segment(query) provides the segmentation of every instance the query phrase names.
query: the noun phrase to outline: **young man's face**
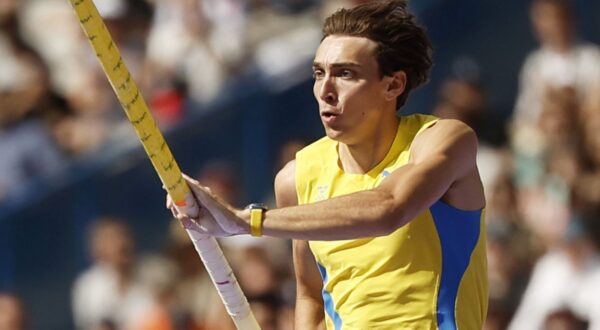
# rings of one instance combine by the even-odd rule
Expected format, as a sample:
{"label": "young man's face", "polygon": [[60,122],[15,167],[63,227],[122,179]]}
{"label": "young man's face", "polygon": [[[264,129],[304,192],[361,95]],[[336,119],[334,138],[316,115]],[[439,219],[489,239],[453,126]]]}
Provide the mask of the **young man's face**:
{"label": "young man's face", "polygon": [[374,134],[377,130],[384,111],[394,111],[395,100],[385,100],[384,93],[387,89],[386,79],[381,77],[378,63],[375,56],[377,45],[374,41],[363,37],[332,35],[324,39],[317,51],[313,66],[313,71],[315,80],[313,91],[318,102],[321,119],[327,135],[331,138],[346,144],[354,144]]}

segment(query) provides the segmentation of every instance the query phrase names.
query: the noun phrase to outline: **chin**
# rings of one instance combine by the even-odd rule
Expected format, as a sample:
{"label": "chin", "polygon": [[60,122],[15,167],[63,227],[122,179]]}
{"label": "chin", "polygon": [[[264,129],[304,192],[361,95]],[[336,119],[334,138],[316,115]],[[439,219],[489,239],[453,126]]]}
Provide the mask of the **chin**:
{"label": "chin", "polygon": [[333,140],[340,142],[342,141],[340,141],[343,137],[345,135],[344,132],[340,131],[341,130],[336,130],[330,127],[324,126],[325,132],[327,136],[328,137]]}
{"label": "chin", "polygon": [[337,142],[344,144],[352,144],[352,142],[349,138],[348,133],[344,131],[334,130],[330,128],[326,128],[326,133],[327,137]]}

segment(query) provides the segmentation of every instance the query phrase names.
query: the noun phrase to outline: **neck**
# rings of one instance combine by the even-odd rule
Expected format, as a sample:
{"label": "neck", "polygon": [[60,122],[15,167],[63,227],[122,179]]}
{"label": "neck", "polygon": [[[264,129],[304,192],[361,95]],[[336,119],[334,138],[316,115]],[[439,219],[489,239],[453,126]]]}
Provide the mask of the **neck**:
{"label": "neck", "polygon": [[399,119],[394,112],[393,116],[382,121],[381,125],[369,136],[363,139],[359,143],[353,144],[349,144],[339,143],[339,150],[338,150],[341,168],[347,173],[358,174],[363,174],[368,172],[380,163],[385,157],[389,151],[393,143],[398,129]]}

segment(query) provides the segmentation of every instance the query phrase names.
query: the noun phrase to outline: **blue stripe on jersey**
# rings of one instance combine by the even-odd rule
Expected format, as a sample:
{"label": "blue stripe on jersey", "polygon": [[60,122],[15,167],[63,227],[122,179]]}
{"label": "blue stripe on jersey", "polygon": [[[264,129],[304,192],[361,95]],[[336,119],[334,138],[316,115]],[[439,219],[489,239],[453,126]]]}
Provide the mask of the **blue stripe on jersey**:
{"label": "blue stripe on jersey", "polygon": [[441,244],[442,254],[442,272],[440,286],[437,299],[437,319],[439,330],[456,330],[457,326],[455,318],[455,311],[456,299],[461,279],[469,264],[471,255],[479,239],[480,227],[481,211],[467,211],[461,210],[439,201],[431,206],[430,211],[432,215]]}
{"label": "blue stripe on jersey", "polygon": [[328,279],[326,270],[324,266],[317,262],[318,269],[320,273],[323,280],[323,288],[322,293],[325,311],[334,323],[335,330],[341,330],[342,322],[341,318],[335,309],[335,307],[331,295],[325,288]]}

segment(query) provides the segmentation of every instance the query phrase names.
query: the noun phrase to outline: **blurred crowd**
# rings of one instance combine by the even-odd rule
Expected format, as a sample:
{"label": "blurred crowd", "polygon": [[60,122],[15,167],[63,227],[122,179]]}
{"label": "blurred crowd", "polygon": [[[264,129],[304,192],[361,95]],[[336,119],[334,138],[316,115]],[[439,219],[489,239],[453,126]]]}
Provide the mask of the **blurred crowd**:
{"label": "blurred crowd", "polygon": [[[320,29],[323,18],[336,8],[353,1],[284,0],[278,1],[250,0],[100,0],[96,5],[132,74],[161,128],[167,130],[195,112],[201,112],[226,95],[241,77],[251,76],[255,79],[276,79],[278,84],[270,84],[280,89],[308,78],[310,61],[321,37]],[[0,200],[17,195],[33,180],[56,175],[72,160],[89,157],[107,148],[135,140],[128,124],[69,3],[65,0],[1,0],[0,5],[0,154]]]}
{"label": "blurred crowd", "polygon": [[600,57],[600,47],[580,40],[575,29],[575,18],[568,2],[561,0],[533,0],[530,11],[530,20],[540,47],[527,56],[521,70],[518,95],[513,114],[505,130],[486,103],[485,87],[479,77],[476,63],[463,59],[455,65],[455,76],[444,83],[434,113],[442,117],[459,119],[467,123],[478,133],[480,140],[478,162],[487,197],[486,218],[488,229],[488,259],[490,287],[490,302],[486,329],[528,330],[533,329],[600,329],[600,253]]}
{"label": "blurred crowd", "polygon": [[[600,329],[600,116],[600,48],[579,38],[572,9],[567,0],[533,0],[530,11],[531,25],[540,47],[528,55],[522,67],[514,113],[507,123],[487,104],[485,84],[477,64],[468,58],[457,59],[453,75],[442,84],[433,113],[441,117],[459,119],[472,127],[480,138],[478,161],[487,199],[486,207],[490,301],[485,330]],[[168,0],[140,1],[105,0],[96,2],[162,128],[173,127],[192,110],[216,100],[236,78],[248,73],[290,84],[305,78],[292,74],[311,60],[319,40],[322,18],[340,5],[351,5],[353,1]],[[131,134],[106,81],[69,8],[63,0],[28,1],[6,0],[0,2],[0,198],[18,190],[20,181],[36,176],[52,175],[74,157],[84,157],[109,143],[116,143],[125,134]],[[168,235],[168,248],[155,255],[135,256],[135,243],[126,219],[107,217],[98,220],[89,231],[91,266],[79,275],[73,286],[73,320],[78,329],[233,329],[233,325],[183,229],[173,220]],[[294,284],[290,243],[282,240],[242,237],[220,241],[262,329],[293,329]],[[219,161],[207,165],[196,178],[234,206],[243,206],[247,201],[240,200],[241,181],[231,166]],[[23,305],[15,295],[0,295],[0,329],[21,329],[25,323]],[[282,149],[279,164],[285,164],[304,143],[293,140]]]}
{"label": "blurred crowd", "polygon": [[[95,222],[89,230],[89,248],[92,265],[79,275],[73,286],[72,299],[74,322],[78,329],[108,330],[115,329],[164,330],[178,329],[201,330],[235,330],[234,325],[224,307],[192,243],[178,221],[171,220],[165,249],[159,253],[135,257],[133,237],[125,219],[103,217]],[[219,240],[225,255],[231,266],[257,320],[263,330],[293,329],[293,312],[295,301],[295,290],[290,242],[285,240],[243,236]],[[197,176],[198,180],[231,204],[240,207],[240,181],[232,165],[222,161],[214,161],[206,165]],[[282,149],[281,162],[287,162],[303,145],[297,142],[291,142]]]}

